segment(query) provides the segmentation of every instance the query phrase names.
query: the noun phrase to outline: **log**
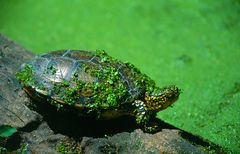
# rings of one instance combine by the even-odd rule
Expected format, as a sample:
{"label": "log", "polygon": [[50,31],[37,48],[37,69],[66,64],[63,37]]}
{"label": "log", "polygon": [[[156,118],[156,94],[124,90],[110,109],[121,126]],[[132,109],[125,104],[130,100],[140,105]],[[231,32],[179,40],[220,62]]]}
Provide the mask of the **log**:
{"label": "log", "polygon": [[86,119],[83,119],[69,113],[59,112],[55,110],[49,105],[45,104],[40,105],[35,105],[36,102],[33,102],[23,90],[21,86],[15,78],[15,74],[21,64],[35,57],[35,55],[31,52],[25,49],[4,36],[0,34],[0,125],[9,125],[16,128],[19,131],[7,139],[9,140],[3,145],[12,152],[16,151],[23,145],[25,145],[25,152],[30,153],[77,153],[112,153],[110,154],[119,153],[144,153],[207,153],[211,152],[224,153],[224,150],[219,146],[215,144],[170,125],[161,120],[159,122],[162,128],[159,132],[152,134],[146,133],[138,128],[131,117],[122,117],[118,119],[103,121],[98,121]]}

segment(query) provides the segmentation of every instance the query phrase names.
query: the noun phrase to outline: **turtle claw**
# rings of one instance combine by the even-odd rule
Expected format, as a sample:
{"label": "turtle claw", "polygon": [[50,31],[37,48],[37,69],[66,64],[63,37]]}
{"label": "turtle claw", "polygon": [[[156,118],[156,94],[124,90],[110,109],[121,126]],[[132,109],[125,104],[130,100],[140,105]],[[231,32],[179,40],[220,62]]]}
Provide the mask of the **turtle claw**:
{"label": "turtle claw", "polygon": [[154,122],[152,122],[148,123],[148,124],[143,126],[143,128],[144,132],[151,133],[155,133],[161,130],[161,128],[158,123]]}

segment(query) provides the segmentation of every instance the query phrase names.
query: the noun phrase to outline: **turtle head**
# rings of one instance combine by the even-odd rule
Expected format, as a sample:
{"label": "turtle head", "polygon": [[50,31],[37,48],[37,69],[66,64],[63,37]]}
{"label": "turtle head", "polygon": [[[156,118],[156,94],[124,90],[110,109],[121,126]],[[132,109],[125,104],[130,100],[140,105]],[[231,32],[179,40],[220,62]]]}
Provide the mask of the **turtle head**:
{"label": "turtle head", "polygon": [[167,108],[169,106],[175,102],[178,98],[180,94],[180,89],[175,86],[169,86],[167,87],[161,88],[157,88],[153,90],[153,92],[145,94],[145,104],[148,110],[156,111],[160,111]]}

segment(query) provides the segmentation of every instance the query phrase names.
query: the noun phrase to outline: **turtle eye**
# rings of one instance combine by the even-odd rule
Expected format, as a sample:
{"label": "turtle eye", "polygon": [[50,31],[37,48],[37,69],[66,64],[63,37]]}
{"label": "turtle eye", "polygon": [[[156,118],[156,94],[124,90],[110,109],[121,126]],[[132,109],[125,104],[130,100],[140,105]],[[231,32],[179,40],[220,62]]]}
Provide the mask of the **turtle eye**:
{"label": "turtle eye", "polygon": [[179,94],[180,94],[178,90],[170,90],[172,89],[168,90],[162,95],[164,96],[162,96],[165,101],[169,101],[170,102],[174,101],[178,98]]}

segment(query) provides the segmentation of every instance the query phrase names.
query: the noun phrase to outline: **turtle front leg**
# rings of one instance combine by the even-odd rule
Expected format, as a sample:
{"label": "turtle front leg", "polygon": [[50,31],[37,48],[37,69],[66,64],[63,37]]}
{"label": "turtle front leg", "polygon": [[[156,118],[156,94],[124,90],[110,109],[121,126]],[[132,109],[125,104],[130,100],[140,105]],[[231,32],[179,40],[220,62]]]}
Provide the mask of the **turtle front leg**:
{"label": "turtle front leg", "polygon": [[156,122],[156,113],[151,113],[153,112],[148,111],[143,101],[139,100],[137,100],[133,102],[134,109],[134,113],[136,118],[136,123],[141,127],[142,127],[145,132],[149,132],[152,133],[158,131],[158,127],[159,128],[157,123]]}

